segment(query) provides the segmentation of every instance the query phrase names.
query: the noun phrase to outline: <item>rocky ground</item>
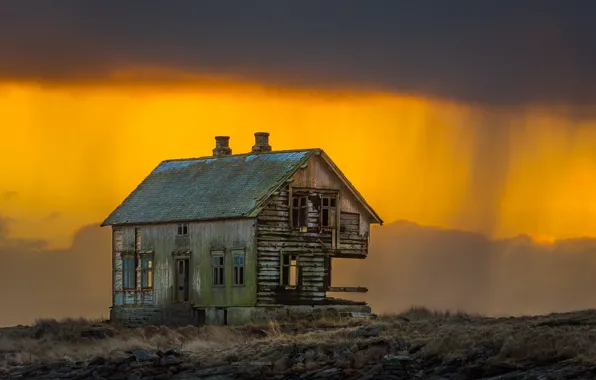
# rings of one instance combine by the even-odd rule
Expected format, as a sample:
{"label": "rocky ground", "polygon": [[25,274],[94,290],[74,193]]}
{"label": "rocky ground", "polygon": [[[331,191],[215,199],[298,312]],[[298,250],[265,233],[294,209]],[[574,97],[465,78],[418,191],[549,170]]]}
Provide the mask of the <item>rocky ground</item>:
{"label": "rocky ground", "polygon": [[535,317],[513,318],[493,318],[435,313],[422,309],[414,309],[400,316],[383,316],[373,320],[326,320],[239,327],[186,327],[178,329],[151,326],[141,329],[127,329],[102,322],[78,321],[41,321],[30,327],[22,326],[0,330],[0,378],[43,379],[275,379],[572,379],[596,379],[596,310]]}

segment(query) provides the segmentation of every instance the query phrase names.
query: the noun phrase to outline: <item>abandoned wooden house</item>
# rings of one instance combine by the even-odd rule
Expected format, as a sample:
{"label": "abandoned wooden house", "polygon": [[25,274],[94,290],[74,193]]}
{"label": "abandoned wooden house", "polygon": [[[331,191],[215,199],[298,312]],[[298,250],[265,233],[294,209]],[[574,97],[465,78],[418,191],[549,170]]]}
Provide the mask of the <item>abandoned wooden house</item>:
{"label": "abandoned wooden house", "polygon": [[368,304],[328,297],[327,293],[367,291],[362,287],[342,288],[332,287],[332,262],[337,259],[365,259],[368,253],[370,224],[383,224],[381,219],[326,154],[320,149],[272,151],[268,133],[257,132],[252,152],[232,155],[228,137],[218,136],[212,156],[193,159],[168,160],[161,162],[109,216],[101,226],[112,226],[113,301],[109,316],[112,320],[131,325],[156,324],[237,324],[252,320],[313,313],[331,308],[338,312],[371,312]]}

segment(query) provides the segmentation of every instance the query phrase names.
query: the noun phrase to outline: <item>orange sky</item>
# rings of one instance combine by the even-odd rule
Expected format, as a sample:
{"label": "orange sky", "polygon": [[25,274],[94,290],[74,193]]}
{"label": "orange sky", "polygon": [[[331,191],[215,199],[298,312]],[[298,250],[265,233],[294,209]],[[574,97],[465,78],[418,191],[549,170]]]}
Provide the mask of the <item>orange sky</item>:
{"label": "orange sky", "polygon": [[542,238],[584,236],[596,236],[596,176],[596,155],[593,148],[596,141],[596,123],[567,119],[556,112],[530,108],[515,115],[471,108],[465,105],[397,95],[348,92],[340,95],[309,91],[271,91],[255,85],[216,82],[182,88],[163,83],[157,86],[109,85],[53,85],[49,87],[28,83],[0,83],[0,126],[2,133],[0,192],[0,214],[12,218],[11,231],[14,237],[46,238],[55,246],[68,246],[75,230],[88,223],[100,223],[162,159],[211,155],[215,135],[230,135],[233,153],[250,151],[255,131],[271,132],[270,142],[274,149],[323,147],[387,223],[401,218],[421,223],[479,231],[499,237],[525,233]]}

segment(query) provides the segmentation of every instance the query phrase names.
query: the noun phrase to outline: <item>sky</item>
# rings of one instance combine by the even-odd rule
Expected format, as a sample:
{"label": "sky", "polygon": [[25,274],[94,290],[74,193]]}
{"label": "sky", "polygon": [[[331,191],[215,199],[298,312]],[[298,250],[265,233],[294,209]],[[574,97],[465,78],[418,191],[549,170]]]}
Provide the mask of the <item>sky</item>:
{"label": "sky", "polygon": [[[453,304],[485,312],[520,313],[525,306],[493,291],[512,262],[503,259],[513,244],[531,267],[519,281],[537,300],[541,281],[554,275],[581,289],[578,277],[560,272],[563,268],[577,274],[591,259],[591,239],[596,237],[596,152],[596,76],[592,75],[596,62],[596,3],[589,1],[381,1],[258,1],[251,4],[235,1],[77,1],[47,2],[25,0],[0,3],[0,256],[3,261],[0,284],[11,285],[32,270],[37,282],[2,295],[13,308],[10,317],[0,315],[0,324],[26,322],[39,315],[101,315],[109,305],[109,231],[97,226],[161,160],[210,155],[217,135],[229,135],[233,153],[247,152],[254,143],[253,132],[268,131],[273,149],[324,148],[385,221],[388,227],[377,232],[376,259],[388,262],[399,256],[409,263],[403,267],[436,284],[416,259],[436,251],[436,246],[422,244],[421,236],[458,236],[456,249],[484,252],[494,280],[478,298],[491,298],[493,305],[443,297]],[[380,307],[394,311],[416,301],[443,307],[443,303],[421,292],[416,299],[393,300],[378,287],[370,295]],[[531,309],[540,311],[582,306],[594,301],[587,295],[575,304],[549,300]],[[580,249],[583,255],[566,257],[574,262],[563,265],[546,257]],[[397,243],[414,241],[426,251],[408,251]],[[78,275],[74,288],[62,280],[64,271]],[[358,275],[365,280],[374,277],[373,261]],[[54,302],[34,289],[40,284],[59,299]],[[401,276],[400,288],[417,283]],[[532,243],[518,245],[518,236],[528,236]],[[451,274],[461,276],[456,267]]]}

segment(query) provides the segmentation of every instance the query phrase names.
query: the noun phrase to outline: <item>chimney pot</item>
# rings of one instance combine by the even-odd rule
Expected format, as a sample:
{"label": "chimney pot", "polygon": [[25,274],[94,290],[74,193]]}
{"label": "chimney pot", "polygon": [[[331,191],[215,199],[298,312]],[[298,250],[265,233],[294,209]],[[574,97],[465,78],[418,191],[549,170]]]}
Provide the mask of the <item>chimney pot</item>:
{"label": "chimney pot", "polygon": [[215,136],[216,143],[216,147],[213,150],[213,156],[218,157],[231,155],[232,151],[230,147],[229,146],[229,141],[230,137],[228,136]]}
{"label": "chimney pot", "polygon": [[257,132],[253,135],[255,135],[255,144],[252,148],[252,152],[268,152],[272,150],[272,148],[269,144],[269,133],[267,132]]}

